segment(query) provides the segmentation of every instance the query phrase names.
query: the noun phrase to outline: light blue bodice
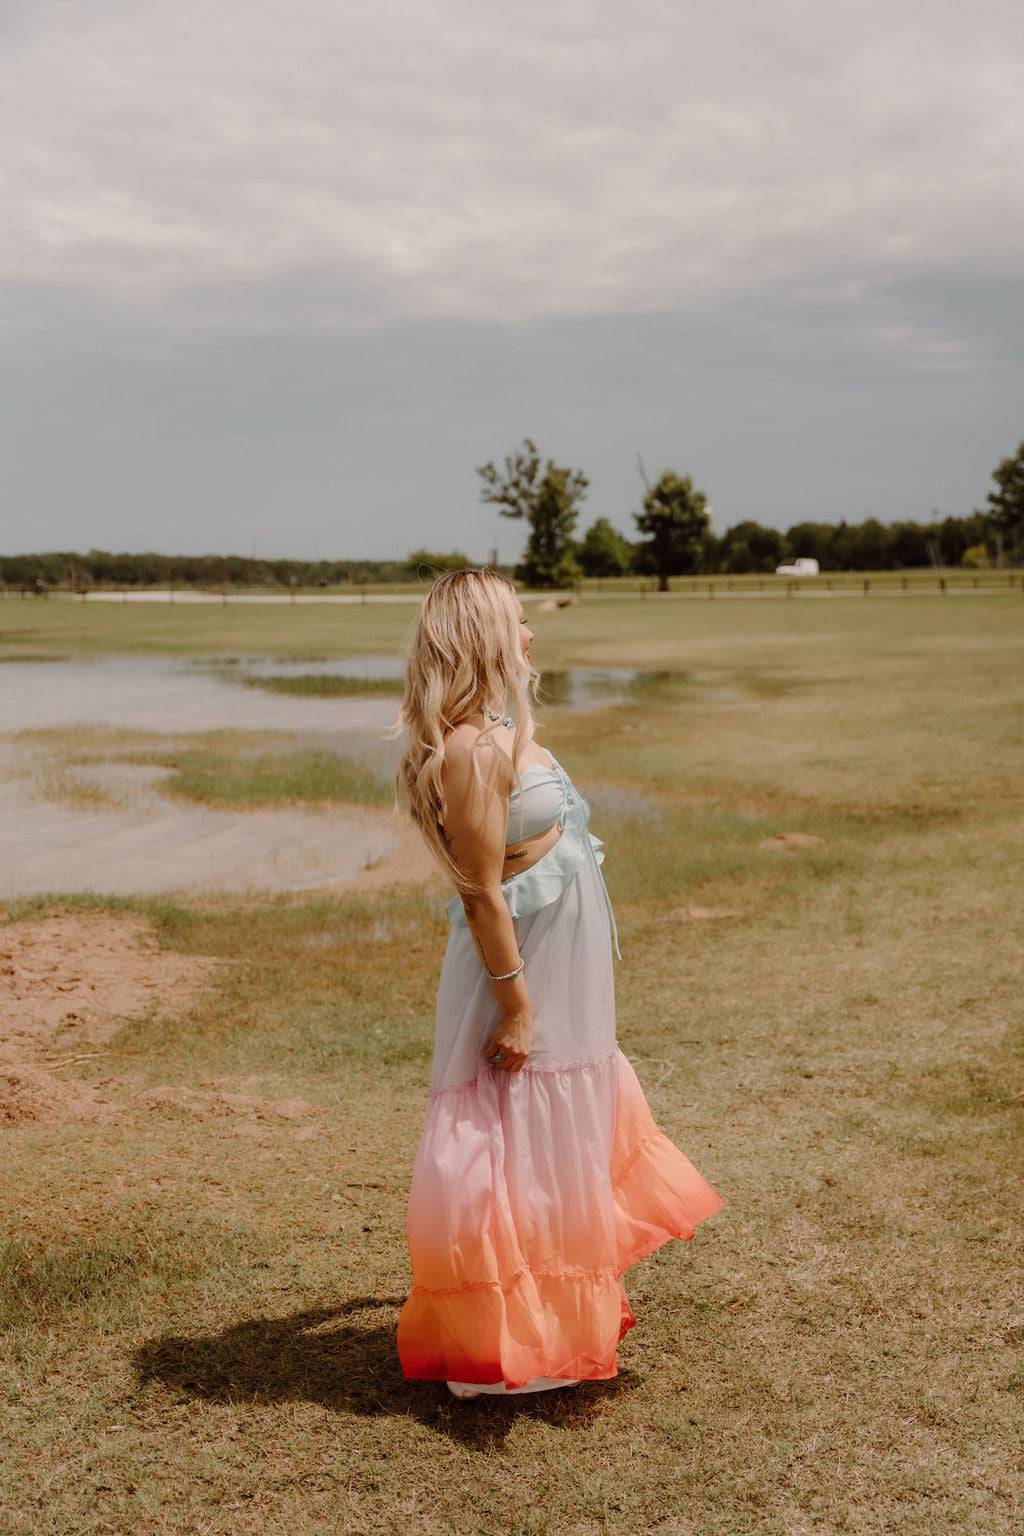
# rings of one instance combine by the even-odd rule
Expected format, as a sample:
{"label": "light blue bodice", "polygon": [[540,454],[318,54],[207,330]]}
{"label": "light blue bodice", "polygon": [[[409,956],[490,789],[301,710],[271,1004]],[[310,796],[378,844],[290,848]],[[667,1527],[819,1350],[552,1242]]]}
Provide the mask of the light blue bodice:
{"label": "light blue bodice", "polygon": [[561,780],[553,767],[538,764],[529,766],[522,770],[518,783],[512,786],[508,799],[508,821],[506,833],[506,847],[531,838],[562,822],[565,808],[565,794]]}

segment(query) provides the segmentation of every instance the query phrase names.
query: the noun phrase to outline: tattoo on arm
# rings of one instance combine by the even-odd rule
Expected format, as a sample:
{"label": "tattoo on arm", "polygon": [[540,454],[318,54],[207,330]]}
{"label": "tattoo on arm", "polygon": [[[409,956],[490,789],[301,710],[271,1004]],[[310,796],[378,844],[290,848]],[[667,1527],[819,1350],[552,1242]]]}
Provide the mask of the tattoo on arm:
{"label": "tattoo on arm", "polygon": [[505,857],[505,862],[521,859],[527,856],[529,851],[528,849],[524,849],[512,854],[507,854]]}

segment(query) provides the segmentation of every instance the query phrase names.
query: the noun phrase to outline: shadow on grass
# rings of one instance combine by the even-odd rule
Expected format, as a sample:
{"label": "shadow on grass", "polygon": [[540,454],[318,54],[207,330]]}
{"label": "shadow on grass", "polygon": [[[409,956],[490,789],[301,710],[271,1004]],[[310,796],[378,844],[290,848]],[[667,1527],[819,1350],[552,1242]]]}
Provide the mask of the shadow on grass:
{"label": "shadow on grass", "polygon": [[430,1428],[473,1449],[488,1451],[500,1443],[519,1418],[534,1418],[569,1430],[586,1427],[617,1394],[635,1389],[640,1379],[628,1371],[613,1380],[521,1397],[484,1399],[464,1403],[452,1400],[443,1383],[407,1380],[400,1370],[397,1347],[397,1313],[404,1298],[360,1297],[341,1303],[274,1318],[253,1318],[211,1335],[161,1337],[146,1342],[132,1354],[140,1385],[160,1383],[185,1397],[216,1402],[274,1403],[309,1400],[333,1411],[366,1416],[414,1416]]}

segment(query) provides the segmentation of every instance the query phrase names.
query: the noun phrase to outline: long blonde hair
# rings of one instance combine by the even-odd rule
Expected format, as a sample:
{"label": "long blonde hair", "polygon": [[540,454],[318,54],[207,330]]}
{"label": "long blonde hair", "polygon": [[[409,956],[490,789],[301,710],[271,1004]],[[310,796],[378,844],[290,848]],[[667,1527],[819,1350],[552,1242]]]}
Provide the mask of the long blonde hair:
{"label": "long blonde hair", "polygon": [[[517,777],[521,748],[533,737],[534,725],[529,694],[535,694],[539,676],[523,655],[520,638],[520,620],[514,587],[506,578],[489,569],[462,569],[439,575],[427,593],[407,651],[404,695],[399,711],[398,730],[406,729],[409,737],[396,774],[398,803],[404,803],[431,851],[462,890],[466,885],[451,856],[444,829],[448,809],[442,779],[445,738],[459,723],[481,720],[484,728],[474,744],[475,751],[496,728],[487,711],[503,716],[511,703],[515,724],[510,766]],[[507,757],[497,737],[492,744],[500,755]]]}

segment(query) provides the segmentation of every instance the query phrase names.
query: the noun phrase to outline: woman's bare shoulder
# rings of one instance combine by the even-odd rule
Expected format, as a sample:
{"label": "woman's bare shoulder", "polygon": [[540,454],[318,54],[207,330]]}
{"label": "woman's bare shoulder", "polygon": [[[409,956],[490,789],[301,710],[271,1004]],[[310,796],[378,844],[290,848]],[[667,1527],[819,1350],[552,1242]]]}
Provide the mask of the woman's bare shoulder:
{"label": "woman's bare shoulder", "polygon": [[480,776],[484,782],[500,787],[512,782],[514,775],[511,761],[514,737],[513,731],[503,725],[498,725],[489,731],[466,722],[455,727],[445,739],[443,773],[447,780],[463,781]]}

